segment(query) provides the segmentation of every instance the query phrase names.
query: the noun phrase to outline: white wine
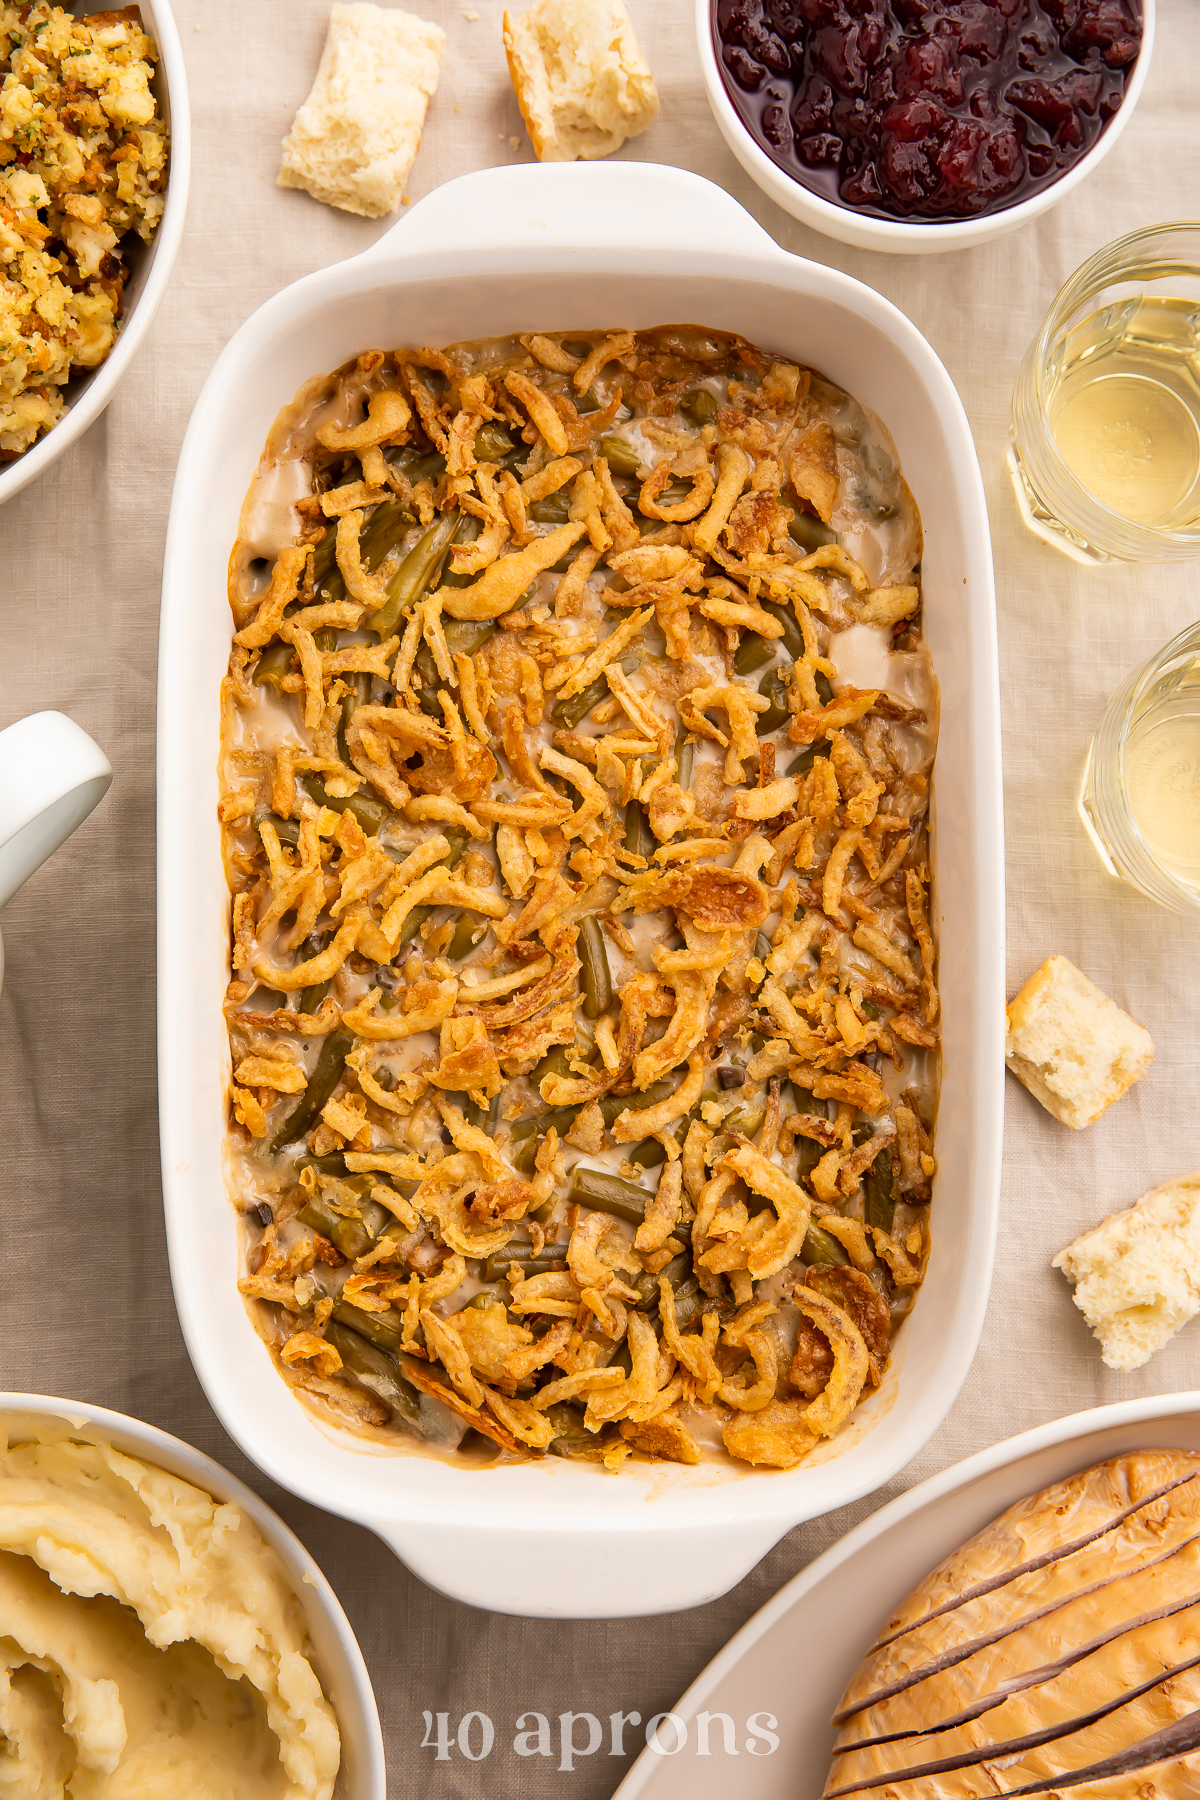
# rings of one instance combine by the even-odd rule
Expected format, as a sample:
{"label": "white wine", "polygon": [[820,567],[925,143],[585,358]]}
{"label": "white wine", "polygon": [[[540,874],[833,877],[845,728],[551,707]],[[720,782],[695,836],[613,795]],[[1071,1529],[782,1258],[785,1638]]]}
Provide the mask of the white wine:
{"label": "white wine", "polygon": [[1133,522],[1163,531],[1185,531],[1200,521],[1200,304],[1193,300],[1142,295],[1108,304],[1063,334],[1050,360],[1051,390],[1046,403],[1048,421],[1061,457],[1081,484],[1104,506]]}
{"label": "white wine", "polygon": [[1167,691],[1149,695],[1130,727],[1124,753],[1124,783],[1131,818],[1156,863],[1170,876],[1200,890],[1200,685],[1179,686],[1172,678]]}

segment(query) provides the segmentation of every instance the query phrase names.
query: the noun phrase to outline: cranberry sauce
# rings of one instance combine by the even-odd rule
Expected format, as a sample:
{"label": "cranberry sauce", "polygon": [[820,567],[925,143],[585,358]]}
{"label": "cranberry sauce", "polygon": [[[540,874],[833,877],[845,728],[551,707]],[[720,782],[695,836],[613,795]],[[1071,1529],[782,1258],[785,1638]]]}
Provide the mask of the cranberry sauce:
{"label": "cranberry sauce", "polygon": [[970,217],[1011,206],[1054,181],[1091,147],[1119,106],[1141,43],[1141,0],[714,0],[714,32],[726,90],[753,136],[781,168],[823,198],[875,216],[932,220]]}

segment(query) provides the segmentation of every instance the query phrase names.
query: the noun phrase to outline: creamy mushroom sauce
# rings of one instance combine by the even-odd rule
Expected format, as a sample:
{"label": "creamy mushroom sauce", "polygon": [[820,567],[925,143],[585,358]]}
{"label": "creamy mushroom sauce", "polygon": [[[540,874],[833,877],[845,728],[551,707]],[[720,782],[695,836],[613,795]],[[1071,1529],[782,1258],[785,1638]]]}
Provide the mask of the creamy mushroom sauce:
{"label": "creamy mushroom sauce", "polygon": [[[383,674],[325,675],[323,727],[292,649],[265,626],[261,643],[236,643],[222,702],[224,858],[241,907],[227,1011],[231,1040],[230,1193],[242,1219],[243,1293],[283,1375],[326,1422],[379,1446],[451,1457],[457,1464],[540,1454],[546,1449],[616,1466],[630,1453],[792,1467],[826,1435],[821,1418],[860,1365],[851,1405],[876,1382],[926,1264],[938,1050],[937,997],[908,903],[929,896],[928,779],[937,735],[937,687],[920,629],[921,522],[883,425],[848,394],[785,359],[697,326],[620,335],[593,331],[453,345],[447,352],[372,353],[314,380],[278,418],[242,510],[229,602],[241,637],[253,640],[296,545],[313,551],[276,624],[308,619],[324,656],[380,643],[369,604],[404,587],[415,548],[444,515],[504,538],[498,560],[456,575],[446,557],[398,615]],[[613,1106],[585,1150],[569,1142],[551,1080],[577,1081],[605,1068],[583,989],[572,989],[574,1042],[509,1059],[500,1092],[451,1090],[455,1135],[475,1122],[517,1185],[493,1195],[479,1154],[451,1141],[445,1087],[430,1083],[452,1051],[445,1025],[400,1038],[357,1038],[336,1088],[291,1142],[285,1127],[345,1013],[405,1022],[423,994],[457,980],[456,1013],[477,985],[519,972],[535,956],[574,958],[584,918],[599,921],[611,992],[601,996],[611,1047],[623,990],[640,972],[665,1003],[647,1020],[642,1052],[670,1027],[671,956],[723,949],[706,982],[705,1030],[690,1049],[702,1091],[687,1113],[645,1140],[613,1137]],[[575,642],[588,651],[631,617],[630,589],[647,604],[617,666],[664,724],[663,737],[638,757],[625,754],[624,793],[668,762],[680,798],[664,815],[608,790],[609,816],[571,823],[587,810],[568,776],[542,785],[576,810],[560,824],[506,829],[533,847],[535,874],[515,891],[487,837],[411,814],[440,784],[418,781],[425,748],[395,743],[390,779],[358,781],[351,805],[368,802],[355,842],[347,818],[365,739],[347,742],[355,707],[405,706],[392,684],[413,612],[435,595],[433,630],[425,629],[406,696],[418,722],[450,718],[432,695],[443,690],[466,713],[457,661],[452,682],[435,666],[439,627],[451,656],[468,654],[478,675],[490,780],[457,790],[506,803],[532,799],[505,749],[506,713],[536,764],[548,747],[612,780],[586,740],[638,738],[638,727],[605,688],[588,713],[556,699]],[[282,968],[321,955],[347,911],[325,910],[365,838],[392,867],[442,833],[457,853],[451,904],[424,906],[419,928],[389,954],[377,933],[308,993],[274,991],[259,966]],[[721,1157],[758,1141],[810,1212],[799,1253],[759,1277],[694,1260],[723,1239],[694,1236]],[[579,1169],[639,1186],[648,1215],[663,1172],[679,1159],[686,1178],[658,1252],[634,1249],[635,1214],[590,1239],[610,1280],[543,1314],[518,1281],[548,1271],[570,1284],[566,1253],[594,1210],[576,1196]],[[740,859],[766,915],[750,929],[709,930],[664,904],[638,913],[638,858],[696,839],[723,839],[716,851],[665,868],[730,869]],[[784,641],[728,621],[763,617],[761,599],[817,678],[817,711],[796,683],[737,783],[725,780],[731,721],[718,707],[689,715],[712,730],[687,730],[675,702],[706,686],[756,694],[794,666]],[[605,464],[615,496],[554,568],[536,574],[498,618],[453,620],[507,558],[573,519],[584,521]],[[874,1110],[837,1097],[813,1099],[812,1068],[780,1029],[790,996],[825,997],[796,1019],[825,1037],[825,1068],[872,1086]],[[421,1204],[443,1158],[465,1156],[477,1172],[455,1235]],[[631,1369],[631,1337],[662,1332],[663,1266],[693,1346],[679,1362],[660,1340],[658,1370]],[[795,804],[765,821],[735,819],[736,796],[783,777],[811,744]],[[537,494],[564,447],[548,443],[527,387],[561,397],[567,455],[579,466],[545,496],[504,505],[508,493]],[[734,1248],[770,1204],[731,1169],[719,1221]],[[749,485],[719,537],[714,560],[695,541],[740,453]],[[514,1379],[499,1361],[556,1329],[570,1342],[546,1365]],[[326,898],[296,939],[306,824]],[[836,765],[833,811],[804,840],[814,769]],[[538,880],[559,880],[554,916],[509,940]],[[840,895],[822,895],[829,854],[862,820],[860,854],[851,853]],[[369,443],[381,396],[407,395],[408,423]],[[654,517],[655,471],[667,460],[665,502],[704,501],[691,519]],[[434,1358],[430,1332],[456,1330],[471,1352],[452,1368]],[[323,1006],[329,1021],[317,1036],[290,1031],[286,1008]],[[280,779],[280,754],[330,756],[319,775]],[[463,910],[463,869],[503,918]],[[662,546],[691,585],[673,587],[643,552]],[[358,497],[361,561],[347,554],[346,498]],[[472,1231],[503,1247],[490,1261],[454,1251]],[[788,931],[812,919],[811,949],[789,964]],[[606,344],[582,397],[571,366]],[[579,1389],[547,1410],[536,1407],[547,1381]],[[393,519],[386,552],[368,555],[373,524]],[[458,1330],[472,1301],[493,1335]],[[592,573],[575,559],[618,532]],[[821,546],[840,546],[853,562],[821,567]],[[628,1067],[611,1084],[645,1105]],[[344,606],[335,628],[305,609]],[[878,691],[862,717],[841,700]],[[877,1141],[879,1160],[863,1168],[858,1146]],[[632,539],[623,577],[608,557]],[[378,924],[381,890],[359,908]]]}

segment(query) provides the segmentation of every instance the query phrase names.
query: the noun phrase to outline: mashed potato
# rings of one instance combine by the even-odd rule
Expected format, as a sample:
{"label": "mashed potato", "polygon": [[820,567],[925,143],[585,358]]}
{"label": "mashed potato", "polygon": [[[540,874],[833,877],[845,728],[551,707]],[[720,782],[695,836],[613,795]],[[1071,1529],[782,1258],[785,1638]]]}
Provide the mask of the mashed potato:
{"label": "mashed potato", "polygon": [[81,1441],[47,1427],[33,1441],[10,1444],[0,1434],[0,1794],[14,1800],[165,1800],[330,1800],[341,1757],[337,1726],[310,1662],[302,1612],[280,1560],[240,1509],[108,1446]]}
{"label": "mashed potato", "polygon": [[163,212],[168,138],[149,85],[157,49],[142,29],[136,6],[79,19],[45,0],[11,6],[0,1],[0,462],[13,460],[65,411],[61,389],[73,373],[100,365],[113,347],[128,271],[121,249],[128,233],[151,239]]}

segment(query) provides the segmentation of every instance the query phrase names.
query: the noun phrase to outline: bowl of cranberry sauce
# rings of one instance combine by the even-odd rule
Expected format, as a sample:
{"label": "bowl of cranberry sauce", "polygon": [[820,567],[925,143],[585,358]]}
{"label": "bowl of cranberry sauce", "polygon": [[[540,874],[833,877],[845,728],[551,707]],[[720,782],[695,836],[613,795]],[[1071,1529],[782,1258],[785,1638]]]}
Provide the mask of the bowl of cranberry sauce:
{"label": "bowl of cranberry sauce", "polygon": [[1147,73],[1155,0],[697,0],[697,26],[709,97],[719,126],[744,167],[787,211],[830,234],[861,245],[911,251],[961,248],[1013,228],[1061,199],[1110,148],[1132,109]]}

